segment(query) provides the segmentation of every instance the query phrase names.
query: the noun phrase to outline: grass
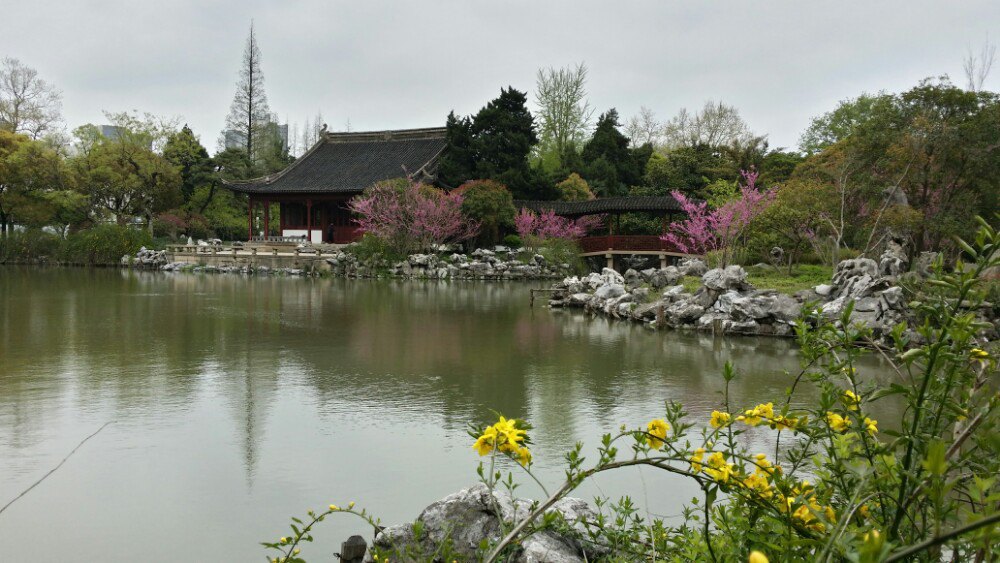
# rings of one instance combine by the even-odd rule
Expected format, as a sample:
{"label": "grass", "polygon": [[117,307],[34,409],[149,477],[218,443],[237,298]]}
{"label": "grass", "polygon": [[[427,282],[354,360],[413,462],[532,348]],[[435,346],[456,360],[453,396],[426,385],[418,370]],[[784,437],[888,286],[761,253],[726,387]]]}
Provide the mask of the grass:
{"label": "grass", "polygon": [[[779,269],[747,266],[748,280],[757,289],[771,289],[790,295],[804,289],[811,289],[817,285],[830,283],[832,276],[832,268],[821,265],[797,265],[790,276],[785,268]],[[701,287],[701,277],[686,276],[679,281],[687,293],[693,293]]]}
{"label": "grass", "polygon": [[804,289],[811,289],[817,285],[830,283],[833,271],[831,267],[822,265],[811,265],[807,264],[795,266],[790,276],[785,268],[779,269],[752,267],[747,268],[748,276],[748,281],[758,289],[773,289],[782,293],[791,294]]}

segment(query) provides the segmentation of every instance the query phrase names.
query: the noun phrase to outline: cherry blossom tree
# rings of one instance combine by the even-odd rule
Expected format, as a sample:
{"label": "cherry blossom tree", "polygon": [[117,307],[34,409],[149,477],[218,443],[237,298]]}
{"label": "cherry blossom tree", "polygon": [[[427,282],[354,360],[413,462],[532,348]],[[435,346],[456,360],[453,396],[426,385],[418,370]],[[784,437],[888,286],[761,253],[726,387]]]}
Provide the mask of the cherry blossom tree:
{"label": "cherry blossom tree", "polygon": [[411,183],[401,186],[397,183],[385,182],[374,185],[350,201],[349,207],[356,216],[354,220],[363,232],[372,234],[389,244],[394,249],[403,254],[427,249],[434,245],[456,242],[473,237],[478,233],[479,224],[463,215],[461,210],[462,198],[461,194],[448,194],[430,186],[418,183]]}
{"label": "cherry blossom tree", "polygon": [[515,228],[523,242],[530,244],[530,241],[542,241],[550,239],[576,240],[585,236],[590,231],[600,226],[602,222],[601,216],[584,216],[576,219],[572,219],[556,215],[554,211],[548,209],[539,214],[523,207],[515,218]]}
{"label": "cherry blossom tree", "polygon": [[672,195],[689,217],[685,221],[671,223],[669,232],[659,238],[664,241],[673,245],[685,253],[704,255],[713,252],[720,253],[723,267],[730,263],[735,247],[742,239],[750,222],[768,208],[773,201],[775,194],[775,190],[757,190],[756,183],[759,174],[755,170],[741,171],[743,180],[738,197],[714,209],[710,209],[707,202],[699,202],[690,199],[678,191],[673,191]]}

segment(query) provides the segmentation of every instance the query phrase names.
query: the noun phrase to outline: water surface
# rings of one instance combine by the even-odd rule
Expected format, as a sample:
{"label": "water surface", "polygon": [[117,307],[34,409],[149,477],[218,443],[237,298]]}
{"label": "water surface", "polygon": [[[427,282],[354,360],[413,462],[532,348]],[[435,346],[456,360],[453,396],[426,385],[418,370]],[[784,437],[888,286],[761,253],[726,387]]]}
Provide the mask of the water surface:
{"label": "water surface", "polygon": [[[734,361],[740,374],[730,391],[739,405],[781,398],[799,364],[794,344],[786,340],[657,333],[640,326],[528,305],[528,289],[546,284],[369,281],[149,273],[109,270],[0,268],[0,506],[25,489],[62,460],[81,440],[109,421],[115,422],[81,447],[58,471],[0,515],[0,550],[8,561],[248,561],[264,559],[258,542],[286,534],[288,518],[331,503],[358,502],[392,524],[413,519],[426,504],[474,482],[478,459],[465,432],[469,422],[488,422],[494,410],[533,422],[534,454],[539,473],[555,488],[562,474],[562,455],[578,440],[593,445],[602,432],[644,423],[660,414],[667,398],[683,402],[692,414],[703,418],[721,402],[723,363]],[[604,475],[578,496],[631,494],[653,515],[672,517],[695,492],[689,484],[647,469]],[[326,561],[350,533],[372,534],[359,521],[344,518],[325,521],[304,555]],[[748,438],[764,443],[770,430],[755,428]],[[525,479],[524,495],[539,494]]]}

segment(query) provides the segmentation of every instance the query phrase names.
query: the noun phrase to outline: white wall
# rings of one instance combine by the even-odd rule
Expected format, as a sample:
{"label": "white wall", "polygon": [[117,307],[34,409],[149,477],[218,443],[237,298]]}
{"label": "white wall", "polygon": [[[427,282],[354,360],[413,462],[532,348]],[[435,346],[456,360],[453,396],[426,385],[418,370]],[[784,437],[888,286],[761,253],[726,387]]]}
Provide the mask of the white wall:
{"label": "white wall", "polygon": [[[306,235],[307,231],[306,229],[284,229],[282,232],[282,236],[291,237],[301,237]],[[316,229],[312,229],[310,239],[312,243],[318,244],[323,242],[323,234],[322,230]]]}

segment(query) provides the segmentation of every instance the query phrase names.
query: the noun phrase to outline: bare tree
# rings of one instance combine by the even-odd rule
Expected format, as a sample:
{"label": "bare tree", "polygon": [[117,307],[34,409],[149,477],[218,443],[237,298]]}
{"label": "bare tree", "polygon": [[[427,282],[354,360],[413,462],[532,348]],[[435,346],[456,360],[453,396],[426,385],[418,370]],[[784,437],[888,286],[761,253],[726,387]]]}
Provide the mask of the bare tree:
{"label": "bare tree", "polygon": [[677,115],[664,125],[663,132],[665,143],[668,147],[677,147],[702,145],[715,146],[727,146],[736,143],[745,143],[754,135],[735,107],[727,105],[721,101],[716,102],[709,100],[700,111],[692,114],[686,108],[682,108]]}
{"label": "bare tree", "polygon": [[662,134],[664,125],[658,121],[653,111],[645,106],[641,106],[639,113],[629,118],[624,127],[625,135],[629,138],[631,146],[636,147],[641,146],[647,143],[657,146],[662,143]]}
{"label": "bare tree", "polygon": [[996,56],[996,45],[990,41],[988,36],[982,47],[978,55],[974,54],[970,46],[967,56],[964,61],[964,69],[967,81],[967,90],[974,92],[982,91],[986,79],[989,75]]}
{"label": "bare tree", "polygon": [[234,132],[251,162],[257,163],[261,158],[265,143],[264,137],[268,134],[268,127],[272,120],[264,88],[264,78],[261,68],[261,55],[252,22],[245,48],[236,91],[226,123],[228,131]]}
{"label": "bare tree", "polygon": [[540,127],[540,136],[542,144],[549,144],[558,155],[563,155],[567,147],[582,142],[588,132],[594,111],[586,100],[587,93],[586,89],[587,69],[584,63],[580,63],[574,67],[539,69],[536,76],[536,85],[535,100],[538,107],[537,115]]}
{"label": "bare tree", "polygon": [[4,58],[0,64],[0,128],[17,133],[26,134],[35,140],[56,128],[61,120],[61,92],[39,77],[37,71],[22,64],[18,59]]}

